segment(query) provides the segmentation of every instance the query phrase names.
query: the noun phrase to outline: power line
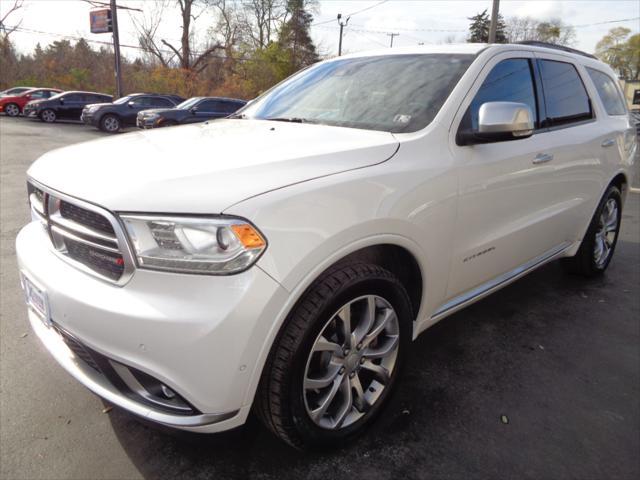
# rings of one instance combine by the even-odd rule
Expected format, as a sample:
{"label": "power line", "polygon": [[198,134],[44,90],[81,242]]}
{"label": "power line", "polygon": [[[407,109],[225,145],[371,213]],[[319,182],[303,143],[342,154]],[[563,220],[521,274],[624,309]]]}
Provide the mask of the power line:
{"label": "power line", "polygon": [[[350,17],[368,10],[372,9],[385,3],[389,1],[390,0],[383,0],[371,6],[356,11],[347,15],[346,16],[346,17]],[[328,20],[326,21],[319,22],[309,25],[311,26],[315,26],[322,25],[330,23],[333,23],[334,20]]]}

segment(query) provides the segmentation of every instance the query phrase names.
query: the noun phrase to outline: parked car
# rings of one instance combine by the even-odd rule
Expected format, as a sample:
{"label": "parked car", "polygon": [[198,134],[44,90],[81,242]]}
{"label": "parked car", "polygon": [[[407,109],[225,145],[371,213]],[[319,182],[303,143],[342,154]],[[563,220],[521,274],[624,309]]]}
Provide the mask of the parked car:
{"label": "parked car", "polygon": [[166,127],[181,124],[195,123],[202,122],[207,120],[226,117],[246,105],[246,101],[238,99],[219,97],[193,97],[181,103],[173,108],[144,110],[138,113],[136,123],[139,128],[147,128]]}
{"label": "parked car", "polygon": [[557,258],[571,271],[590,277],[604,274],[613,257],[638,142],[613,71],[594,57],[573,50],[526,45],[462,44],[392,49],[343,56],[319,63],[282,82],[229,119],[78,144],[47,153],[28,170],[28,192],[34,221],[22,229],[15,244],[32,328],[54,358],[75,378],[113,405],[163,425],[200,432],[217,432],[242,425],[252,409],[276,435],[293,446],[334,445],[358,435],[379,414],[397,382],[410,342],[431,325]]}
{"label": "parked car", "polygon": [[28,90],[35,88],[33,87],[14,87],[1,91],[0,92],[0,97],[5,96],[16,96],[27,91]]}
{"label": "parked car", "polygon": [[20,115],[27,103],[34,100],[47,99],[62,92],[63,90],[46,88],[33,88],[19,94],[0,97],[0,112],[4,112],[8,116],[14,117]]}
{"label": "parked car", "polygon": [[82,110],[88,104],[99,102],[107,102],[113,100],[110,95],[102,93],[79,91],[69,91],[55,95],[48,99],[37,100],[31,101],[25,105],[23,114],[29,117],[40,118],[43,122],[51,123],[60,119],[69,120],[79,120]]}
{"label": "parked car", "polygon": [[82,111],[82,120],[85,124],[94,126],[105,132],[111,133],[115,133],[125,126],[135,126],[137,114],[143,110],[155,108],[172,108],[184,101],[183,98],[173,95],[164,95],[156,94],[138,93],[126,96],[119,99],[112,103],[105,103],[89,105]]}

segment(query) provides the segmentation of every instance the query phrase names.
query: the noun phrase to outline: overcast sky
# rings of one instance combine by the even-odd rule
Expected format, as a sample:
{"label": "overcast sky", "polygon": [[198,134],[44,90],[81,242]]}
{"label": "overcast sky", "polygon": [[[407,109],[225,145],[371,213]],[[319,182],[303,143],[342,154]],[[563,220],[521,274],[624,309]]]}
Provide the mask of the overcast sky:
{"label": "overcast sky", "polygon": [[[491,0],[456,0],[442,1],[420,0],[350,0],[321,0],[314,15],[313,37],[322,54],[333,55],[337,53],[339,28],[336,19],[338,12],[345,16],[352,14],[349,24],[344,30],[343,51],[352,52],[388,46],[390,38],[386,33],[400,33],[394,40],[394,46],[403,46],[442,42],[453,36],[458,41],[464,41],[469,23],[467,18],[485,9],[491,10]],[[598,40],[612,27],[625,26],[637,33],[640,29],[640,0],[587,0],[573,1],[551,0],[517,1],[501,0],[500,9],[503,16],[529,16],[539,20],[557,18],[576,26],[577,39],[575,47],[592,53]],[[15,32],[11,37],[21,52],[30,52],[38,41],[44,46],[62,35],[79,36],[96,41],[111,41],[111,34],[89,34],[89,12],[93,7],[80,0],[25,0],[24,8],[13,14],[7,22],[10,26],[22,19],[21,29],[30,31]],[[118,5],[143,9],[144,13],[119,11],[120,38],[123,45],[138,45],[136,31],[131,16],[141,20],[154,10],[154,0],[118,0]],[[180,37],[180,18],[177,10],[165,10],[160,31],[161,37],[174,41]],[[197,20],[196,27],[200,38],[204,38],[211,19],[204,15]],[[0,17],[14,1],[0,0]],[[140,51],[130,48],[123,48],[123,54],[133,58]],[[601,23],[631,18],[625,22]]]}

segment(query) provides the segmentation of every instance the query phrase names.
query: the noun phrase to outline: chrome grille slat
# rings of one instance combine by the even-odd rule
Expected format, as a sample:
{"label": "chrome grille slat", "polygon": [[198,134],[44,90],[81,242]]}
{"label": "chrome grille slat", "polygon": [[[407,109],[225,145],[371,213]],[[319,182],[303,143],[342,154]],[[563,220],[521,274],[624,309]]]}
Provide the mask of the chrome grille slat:
{"label": "chrome grille slat", "polygon": [[124,233],[116,217],[108,211],[89,203],[49,189],[29,179],[28,187],[30,206],[34,220],[40,221],[47,231],[56,253],[62,258],[81,270],[117,285],[124,285],[134,272],[134,260]]}

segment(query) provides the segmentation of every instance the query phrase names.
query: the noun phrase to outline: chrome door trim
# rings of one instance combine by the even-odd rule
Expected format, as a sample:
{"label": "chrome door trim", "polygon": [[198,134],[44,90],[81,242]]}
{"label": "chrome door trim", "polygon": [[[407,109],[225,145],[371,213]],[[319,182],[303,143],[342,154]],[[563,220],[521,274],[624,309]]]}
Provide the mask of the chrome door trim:
{"label": "chrome door trim", "polygon": [[448,301],[438,308],[431,317],[431,320],[435,321],[440,319],[445,316],[455,312],[473,302],[478,300],[544,264],[552,260],[561,254],[571,246],[571,242],[563,242],[563,243],[510,271],[503,274]]}

